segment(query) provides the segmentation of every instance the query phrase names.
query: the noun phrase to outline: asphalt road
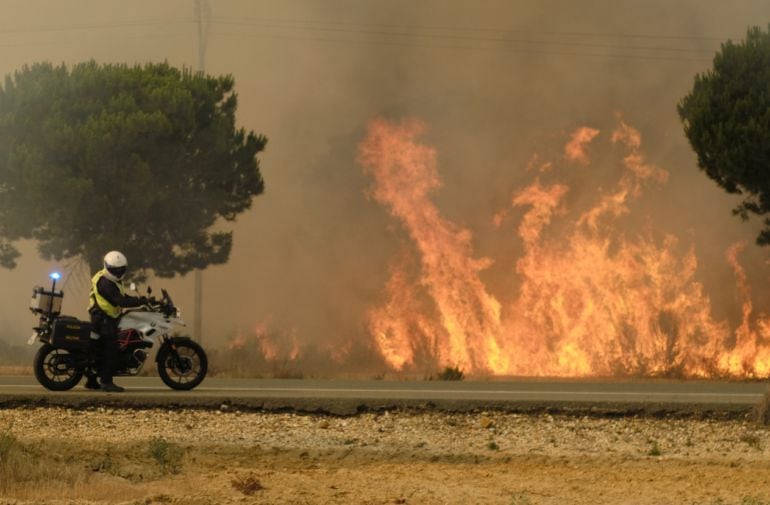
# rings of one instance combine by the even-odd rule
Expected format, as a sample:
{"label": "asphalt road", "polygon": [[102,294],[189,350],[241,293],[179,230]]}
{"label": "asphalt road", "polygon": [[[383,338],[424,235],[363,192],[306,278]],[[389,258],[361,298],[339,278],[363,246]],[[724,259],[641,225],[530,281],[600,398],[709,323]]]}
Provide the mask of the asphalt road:
{"label": "asphalt road", "polygon": [[643,414],[660,415],[681,413],[744,415],[756,405],[770,389],[770,384],[762,382],[734,382],[643,380],[626,381],[572,380],[409,381],[357,380],[244,379],[206,379],[195,391],[183,392],[170,390],[156,377],[119,378],[115,381],[128,389],[125,393],[110,394],[85,390],[81,385],[68,392],[51,392],[44,389],[30,376],[0,376],[0,407],[45,405],[89,408],[102,406],[123,407],[202,408],[288,410],[346,415],[364,411],[401,408],[461,411],[485,409],[495,410],[625,414]]}

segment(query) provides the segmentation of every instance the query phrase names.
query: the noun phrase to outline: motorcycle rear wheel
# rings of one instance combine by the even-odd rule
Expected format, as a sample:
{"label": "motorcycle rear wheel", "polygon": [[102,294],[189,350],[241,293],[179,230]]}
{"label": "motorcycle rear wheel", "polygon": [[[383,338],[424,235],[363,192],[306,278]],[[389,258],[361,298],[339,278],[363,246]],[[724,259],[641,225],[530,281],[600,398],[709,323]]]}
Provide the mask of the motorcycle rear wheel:
{"label": "motorcycle rear wheel", "polygon": [[159,377],[169,387],[176,390],[190,390],[198,386],[205,379],[208,364],[206,354],[200,345],[190,340],[175,342],[173,346],[164,344],[158,351],[157,361]]}
{"label": "motorcycle rear wheel", "polygon": [[53,347],[49,344],[44,344],[37,352],[33,361],[33,368],[35,377],[42,386],[52,391],[65,391],[71,389],[80,382],[83,376],[83,371],[76,368],[73,363],[74,357],[70,352],[65,349]]}

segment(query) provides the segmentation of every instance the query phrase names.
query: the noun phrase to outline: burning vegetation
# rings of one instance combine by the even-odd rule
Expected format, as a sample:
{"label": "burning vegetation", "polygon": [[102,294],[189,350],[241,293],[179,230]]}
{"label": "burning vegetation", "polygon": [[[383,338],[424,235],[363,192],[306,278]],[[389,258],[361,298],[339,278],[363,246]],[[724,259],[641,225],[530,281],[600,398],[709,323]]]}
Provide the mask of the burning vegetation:
{"label": "burning vegetation", "polygon": [[[626,232],[620,222],[647,188],[665,184],[669,173],[645,160],[639,132],[621,120],[612,132],[580,127],[569,137],[560,160],[545,162],[533,157],[531,183],[510,196],[511,206],[490,218],[499,231],[519,243],[520,251],[506,296],[492,294],[481,274],[495,262],[475,254],[471,231],[442,216],[430,193],[441,185],[435,149],[419,140],[427,125],[415,119],[398,123],[375,119],[359,147],[359,163],[374,182],[370,194],[400,224],[411,242],[393,263],[384,301],[367,313],[367,328],[379,352],[392,369],[400,371],[435,369],[450,363],[470,374],[493,375],[586,377],[593,376],[764,377],[770,375],[770,319],[754,312],[748,279],[738,260],[743,244],[731,245],[725,256],[733,269],[743,307],[741,324],[736,328],[712,315],[712,301],[697,278],[698,260],[694,247],[682,246],[676,236],[658,231]],[[593,146],[610,146],[618,174],[611,188],[596,192],[594,201],[584,209],[569,208],[570,187],[562,181],[545,182],[554,165],[568,165],[571,170],[590,170]],[[514,215],[521,216],[517,225],[511,226]]]}
{"label": "burning vegetation", "polygon": [[[736,320],[716,316],[718,306],[703,283],[696,248],[666,230],[666,223],[634,224],[632,209],[640,204],[645,191],[659,189],[668,182],[668,172],[645,158],[640,132],[620,119],[607,131],[582,126],[564,137],[564,147],[550,159],[535,153],[526,168],[527,181],[507,197],[508,204],[487,218],[490,230],[505,244],[486,256],[478,253],[473,231],[445,217],[431,195],[441,184],[436,149],[421,140],[428,127],[416,119],[396,123],[375,119],[360,145],[357,160],[372,183],[367,195],[387,211],[404,237],[402,249],[393,259],[380,299],[368,308],[358,333],[313,342],[295,328],[283,329],[269,319],[234,337],[227,348],[213,356],[214,372],[234,376],[301,377],[308,374],[341,373],[438,377],[441,370],[455,370],[465,376],[595,377],[658,376],[688,378],[763,378],[770,375],[770,317],[755,310],[749,278],[739,259],[746,243],[731,244],[722,258],[733,274],[722,290],[734,297],[740,307]],[[579,187],[576,182],[601,165],[613,175],[602,187]]]}

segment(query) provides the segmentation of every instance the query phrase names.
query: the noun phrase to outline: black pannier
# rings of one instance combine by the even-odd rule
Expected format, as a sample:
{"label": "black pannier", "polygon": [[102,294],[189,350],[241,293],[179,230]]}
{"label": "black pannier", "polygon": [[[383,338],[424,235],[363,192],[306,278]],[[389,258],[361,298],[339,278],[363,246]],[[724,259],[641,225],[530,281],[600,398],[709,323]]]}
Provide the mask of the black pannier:
{"label": "black pannier", "polygon": [[90,344],[91,324],[88,322],[81,321],[73,317],[66,317],[58,317],[54,322],[52,327],[51,344],[58,347],[76,349],[86,349]]}

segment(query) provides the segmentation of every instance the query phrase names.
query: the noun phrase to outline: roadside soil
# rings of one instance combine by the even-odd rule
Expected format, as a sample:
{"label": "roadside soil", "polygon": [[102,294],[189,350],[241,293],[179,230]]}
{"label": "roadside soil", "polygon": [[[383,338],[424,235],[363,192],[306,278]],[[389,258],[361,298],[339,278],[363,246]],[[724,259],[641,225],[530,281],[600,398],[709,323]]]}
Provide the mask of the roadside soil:
{"label": "roadside soil", "polygon": [[542,415],[532,416],[486,412],[467,414],[393,412],[350,417],[222,411],[32,408],[0,410],[0,504],[143,504],[494,504],[517,505],[552,504],[716,504],[770,505],[770,430],[750,422],[685,419],[599,418]]}

